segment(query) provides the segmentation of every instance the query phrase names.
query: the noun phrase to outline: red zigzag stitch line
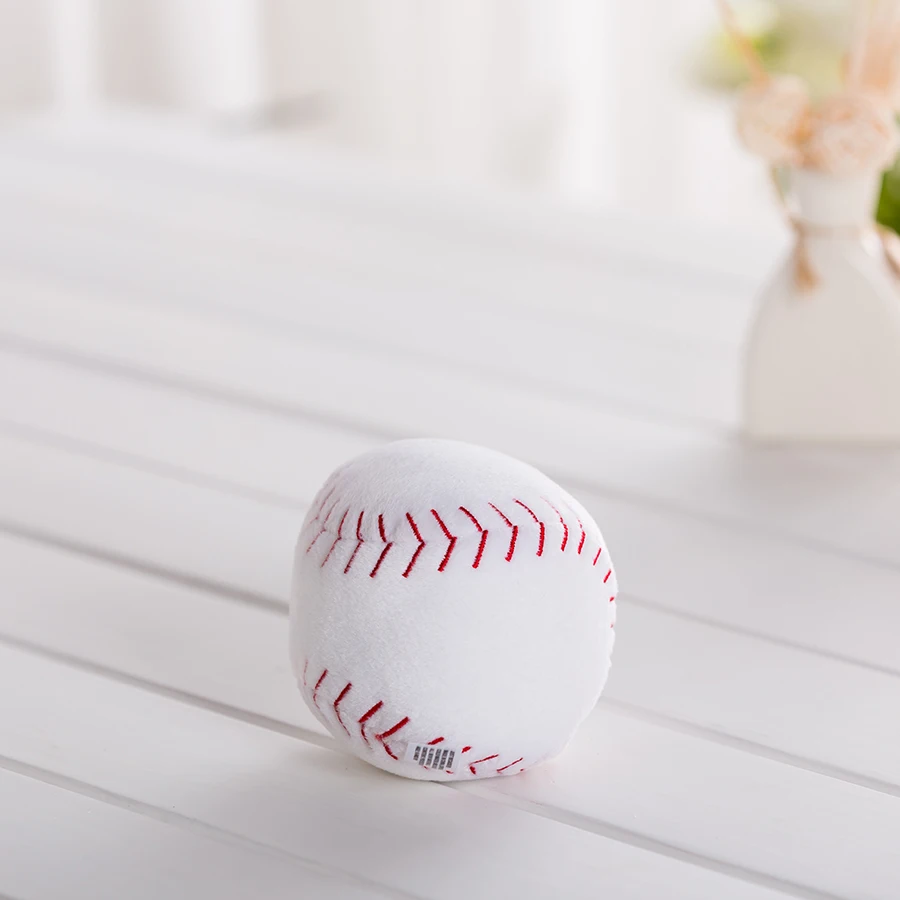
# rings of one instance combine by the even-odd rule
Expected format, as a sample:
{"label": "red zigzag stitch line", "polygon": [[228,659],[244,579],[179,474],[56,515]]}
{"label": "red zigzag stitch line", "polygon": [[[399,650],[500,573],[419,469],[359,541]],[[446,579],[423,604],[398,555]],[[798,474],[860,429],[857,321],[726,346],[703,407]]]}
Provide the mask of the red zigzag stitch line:
{"label": "red zigzag stitch line", "polygon": [[542,498],[558,516],[563,528],[563,536],[560,548],[561,551],[564,552],[568,542],[568,526],[564,518],[557,508],[545,498]]}
{"label": "red zigzag stitch line", "polygon": [[389,737],[407,725],[410,721],[409,717],[404,717],[393,726],[384,732],[375,735],[376,740],[378,741],[389,756],[395,760],[399,759],[393,752],[384,739]]}
{"label": "red zigzag stitch line", "polygon": [[393,545],[393,542],[387,542],[384,530],[383,517],[380,513],[378,516],[378,528],[380,536],[385,545],[374,567],[370,573],[370,577],[374,578],[376,575],[386,555]]}
{"label": "red zigzag stitch line", "polygon": [[312,698],[313,704],[319,709],[317,697],[319,689],[327,676],[328,672],[328,668],[324,669],[315,686],[313,691]]}
{"label": "red zigzag stitch line", "polygon": [[314,520],[318,520],[326,505],[334,493],[337,487],[334,483],[324,495],[320,503]]}
{"label": "red zigzag stitch line", "polygon": [[[405,716],[385,731],[373,735],[376,741],[393,760],[398,761],[398,757],[386,741],[411,722],[409,716]],[[332,703],[336,719],[349,738],[351,734],[341,714],[340,705],[354,686],[349,680]],[[363,742],[371,749],[371,744],[367,736],[365,728],[367,721],[383,708],[383,701],[379,700],[360,717],[357,722]],[[324,668],[312,691],[312,703],[321,712],[318,699],[319,692],[329,673],[328,668]],[[488,761],[499,758],[499,754],[494,753],[474,761],[469,765],[470,774],[477,775],[476,766]],[[495,770],[499,774],[523,761],[523,756]],[[445,736],[439,736],[427,742],[427,746],[437,746],[445,741]],[[304,661],[303,682],[306,686],[306,674],[309,664],[309,659]],[[468,753],[473,748],[467,745],[462,748],[461,753]]]}
{"label": "red zigzag stitch line", "polygon": [[577,549],[577,554],[581,555],[585,543],[586,537],[586,533],[580,518],[576,516],[576,521],[578,525],[581,532],[581,537]]}
{"label": "red zigzag stitch line", "polygon": [[412,570],[418,558],[426,543],[423,539],[413,518],[410,513],[406,513],[406,518],[419,544],[414,553],[407,567],[402,574],[402,577],[407,578]]}
{"label": "red zigzag stitch line", "polygon": [[545,538],[545,525],[529,507],[521,501],[517,499],[514,502],[527,511],[532,518],[539,527],[539,538],[536,556],[542,556],[544,548]]}
{"label": "red zigzag stitch line", "polygon": [[367,746],[371,746],[365,732],[365,724],[369,718],[377,712],[383,705],[383,701],[379,701],[370,708],[358,721],[360,728],[360,733],[363,740]]}
{"label": "red zigzag stitch line", "polygon": [[509,518],[496,507],[493,503],[489,503],[490,507],[495,510],[505,523],[508,526],[512,529],[510,544],[507,554],[505,558],[508,562],[512,560],[515,550],[518,532],[518,526],[513,524]]}
{"label": "red zigzag stitch line", "polygon": [[348,508],[344,513],[340,521],[335,539],[326,555],[320,564],[320,568],[325,565],[337,545],[342,539],[342,531],[344,523],[349,512]]}
{"label": "red zigzag stitch line", "polygon": [[[437,572],[444,572],[456,548],[460,536],[451,532],[447,524],[436,509],[432,508],[430,512],[447,541],[447,549],[437,567]],[[417,542],[416,547],[406,567],[401,574],[405,578],[409,577],[427,543],[411,513],[407,512],[405,518]],[[478,568],[482,560],[489,532],[468,508],[460,506],[459,510],[469,519],[481,536],[472,567]],[[517,547],[519,528],[496,504],[488,503],[510,530],[510,540],[505,558],[507,562],[512,561]],[[383,514],[377,516],[378,531],[383,547],[369,575],[374,578],[395,542],[386,537]],[[513,499],[514,503],[526,511],[538,527],[539,532],[536,553],[539,557],[543,555],[546,542],[546,524],[529,506],[519,499]],[[345,574],[349,572],[362,546],[366,541],[361,530],[366,510],[360,510],[355,527],[356,543],[343,570]],[[348,507],[342,515],[338,524],[336,535],[319,566],[323,568],[332,556],[338,544],[344,539],[343,529],[350,512]],[[315,536],[306,549],[306,553],[310,552],[319,539],[327,530],[327,526],[339,504],[338,498],[332,502]],[[557,515],[563,530],[559,551],[565,552],[569,539],[569,528],[565,517],[547,498],[541,498]],[[587,538],[586,531],[580,517],[574,515],[581,535],[576,550],[577,556],[582,554]],[[318,512],[311,522],[316,523],[334,491],[333,486],[324,496]],[[592,562],[593,567],[597,565],[603,549],[599,546]],[[611,577],[609,571],[604,581]]]}
{"label": "red zigzag stitch line", "polygon": [[348,682],[336,699],[333,704],[333,708],[337,719],[339,723],[350,738],[350,733],[341,716],[339,705],[352,688],[352,683]]}
{"label": "red zigzag stitch line", "polygon": [[459,508],[472,522],[481,534],[481,538],[472,567],[477,569],[480,563],[488,535],[488,531],[482,527],[478,521],[472,513],[461,505]]}
{"label": "red zigzag stitch line", "polygon": [[[399,760],[398,759],[386,742],[386,739],[394,734],[407,725],[410,721],[409,717],[404,717],[390,728],[383,732],[375,734],[375,739],[383,748],[388,755],[395,760]],[[383,705],[383,701],[377,701],[358,721],[361,736],[366,745],[371,747],[365,731],[365,724]],[[349,683],[345,691],[349,689]]]}
{"label": "red zigzag stitch line", "polygon": [[321,535],[325,533],[328,521],[335,508],[337,507],[339,501],[336,500],[329,510],[329,511],[321,525],[319,531],[307,548],[306,553],[310,552],[312,548],[321,536]]}
{"label": "red zigzag stitch line", "polygon": [[457,540],[456,536],[452,535],[447,527],[435,509],[430,510],[449,542],[448,548],[445,555],[438,567],[438,572],[443,572],[449,560],[455,546]]}
{"label": "red zigzag stitch line", "polygon": [[483,758],[476,761],[469,765],[469,769],[472,775],[476,775],[476,765],[499,757],[499,754],[493,754]]}
{"label": "red zigzag stitch line", "polygon": [[361,511],[359,515],[356,527],[356,531],[357,543],[343,571],[345,575],[349,571],[356,556],[360,548],[365,541],[361,533],[361,527],[364,515],[364,511]]}

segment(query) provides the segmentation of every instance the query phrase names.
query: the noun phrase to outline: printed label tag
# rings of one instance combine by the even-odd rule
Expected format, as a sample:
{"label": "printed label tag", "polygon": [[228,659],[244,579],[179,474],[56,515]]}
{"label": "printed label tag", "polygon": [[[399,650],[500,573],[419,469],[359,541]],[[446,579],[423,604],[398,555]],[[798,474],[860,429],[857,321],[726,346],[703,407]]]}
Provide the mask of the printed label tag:
{"label": "printed label tag", "polygon": [[437,771],[454,771],[454,763],[459,755],[459,749],[447,746],[443,744],[434,745],[413,743],[408,745],[404,760],[416,763],[427,769]]}

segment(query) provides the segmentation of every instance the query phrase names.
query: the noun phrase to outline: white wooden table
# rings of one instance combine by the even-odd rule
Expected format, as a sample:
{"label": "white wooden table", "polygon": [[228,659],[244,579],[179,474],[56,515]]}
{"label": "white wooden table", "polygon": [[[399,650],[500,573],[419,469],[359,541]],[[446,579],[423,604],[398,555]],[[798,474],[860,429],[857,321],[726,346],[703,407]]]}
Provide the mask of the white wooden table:
{"label": "white wooden table", "polygon": [[[774,246],[542,208],[509,198],[479,199],[252,143],[226,143],[153,125],[112,121],[73,132],[35,125],[0,134],[0,894],[18,900],[175,897],[666,898],[899,898],[900,894],[900,454],[752,449],[734,436],[738,344]],[[294,536],[316,486],[340,461],[392,437],[424,434],[470,439],[524,457],[558,478],[590,507],[607,534],[623,585],[613,672],[603,699],[561,759],[520,777],[448,786],[398,780],[342,755],[304,707],[288,671],[285,608]]]}

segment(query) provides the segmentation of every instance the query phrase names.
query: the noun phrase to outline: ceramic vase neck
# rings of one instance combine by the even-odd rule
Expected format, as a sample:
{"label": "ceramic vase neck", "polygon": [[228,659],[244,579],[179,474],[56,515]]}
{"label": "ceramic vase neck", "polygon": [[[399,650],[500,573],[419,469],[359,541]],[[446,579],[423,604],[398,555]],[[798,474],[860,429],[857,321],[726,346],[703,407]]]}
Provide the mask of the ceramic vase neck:
{"label": "ceramic vase neck", "polygon": [[841,229],[867,226],[873,222],[881,180],[880,172],[867,173],[851,176],[838,176],[807,169],[791,169],[789,175],[789,194],[797,216],[800,221],[816,227]]}

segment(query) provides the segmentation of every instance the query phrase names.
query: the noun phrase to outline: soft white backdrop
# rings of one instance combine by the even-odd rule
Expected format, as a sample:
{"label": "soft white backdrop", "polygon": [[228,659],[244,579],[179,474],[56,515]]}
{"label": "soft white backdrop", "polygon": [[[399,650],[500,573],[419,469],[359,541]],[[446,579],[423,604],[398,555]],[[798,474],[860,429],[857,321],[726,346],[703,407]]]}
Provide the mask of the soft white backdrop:
{"label": "soft white backdrop", "polygon": [[770,230],[779,227],[761,168],[736,145],[727,99],[692,86],[687,72],[692,51],[716,21],[712,0],[464,0],[169,0],[0,0],[0,110],[4,115],[46,107],[66,116],[84,116],[109,103],[175,110],[232,136],[273,128],[287,138],[365,152],[393,165],[451,180],[549,192],[570,202],[623,209],[654,218],[696,220],[735,229]]}

